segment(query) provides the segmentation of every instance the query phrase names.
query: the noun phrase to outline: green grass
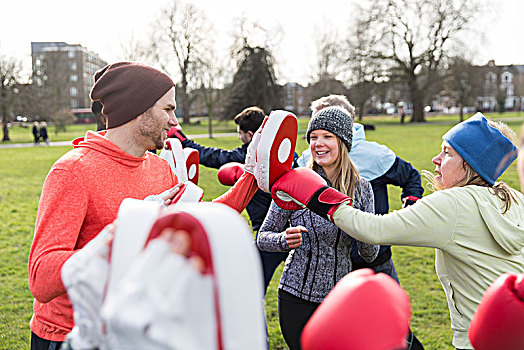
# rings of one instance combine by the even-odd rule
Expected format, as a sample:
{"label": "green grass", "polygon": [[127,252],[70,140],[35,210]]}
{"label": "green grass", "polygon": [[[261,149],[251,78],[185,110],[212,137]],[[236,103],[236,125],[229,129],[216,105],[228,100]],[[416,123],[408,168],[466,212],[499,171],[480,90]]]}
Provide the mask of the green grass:
{"label": "green grass", "polygon": [[[43,182],[52,164],[71,147],[33,147],[14,149],[0,149],[0,245],[0,340],[0,349],[29,349],[29,330],[28,325],[32,312],[32,297],[27,286],[27,259],[32,239],[37,208]],[[434,250],[425,248],[393,247],[394,259],[401,283],[410,296],[412,308],[412,329],[427,349],[452,349],[451,342],[452,336],[448,311],[444,294],[434,270]],[[418,169],[434,170],[431,158],[439,152],[442,134],[451,126],[434,123],[419,125],[408,124],[401,126],[397,124],[385,125],[377,124],[377,130],[366,132],[368,140],[375,140],[392,148],[400,157],[411,162]],[[266,307],[271,349],[286,349],[285,343],[279,330],[277,303],[277,288],[282,266],[280,266],[271,283],[266,298]],[[204,200],[211,200],[228,189],[218,183],[215,169],[200,167],[200,186],[206,190]],[[234,137],[198,140],[204,145],[221,147],[230,149],[239,146],[239,141]],[[520,188],[514,163],[502,177],[511,187]],[[13,128],[11,136],[20,142],[31,142],[30,130]],[[391,209],[400,209],[399,188],[389,187]],[[72,139],[85,133],[87,126],[72,126],[63,140]],[[183,127],[187,134],[207,133],[206,125]],[[305,140],[299,136],[297,148],[299,155],[307,146]],[[521,122],[515,121],[508,124],[516,131],[520,130]],[[234,124],[230,121],[228,131],[234,130]],[[307,123],[305,119],[300,124]]]}

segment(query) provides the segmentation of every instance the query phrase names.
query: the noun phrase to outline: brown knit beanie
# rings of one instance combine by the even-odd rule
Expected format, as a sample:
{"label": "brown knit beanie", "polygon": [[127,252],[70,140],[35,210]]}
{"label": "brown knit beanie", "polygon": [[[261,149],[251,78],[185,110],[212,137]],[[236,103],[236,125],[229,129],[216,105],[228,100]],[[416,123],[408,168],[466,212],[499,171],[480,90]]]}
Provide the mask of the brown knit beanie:
{"label": "brown knit beanie", "polygon": [[140,115],[155,104],[161,97],[175,85],[169,76],[162,72],[156,69],[146,65],[134,62],[118,62],[107,66],[96,72],[94,77],[95,83],[90,93],[91,100],[99,100],[103,105],[102,113],[107,116],[107,128],[113,128],[124,124],[132,120]]}

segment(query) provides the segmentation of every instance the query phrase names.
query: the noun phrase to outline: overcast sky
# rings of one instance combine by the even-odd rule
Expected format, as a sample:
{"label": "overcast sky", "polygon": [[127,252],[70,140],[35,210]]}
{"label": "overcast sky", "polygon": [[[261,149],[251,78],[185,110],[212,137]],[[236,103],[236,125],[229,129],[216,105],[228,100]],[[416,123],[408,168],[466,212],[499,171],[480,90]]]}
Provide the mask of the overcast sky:
{"label": "overcast sky", "polygon": [[[1,3],[2,20],[0,24],[0,52],[25,58],[30,68],[30,41],[62,41],[72,44],[79,44],[97,53],[108,62],[118,60],[121,53],[120,44],[132,34],[137,38],[148,32],[151,22],[160,15],[160,9],[167,4],[168,0],[137,1],[133,0],[91,0],[87,1],[55,0],[38,1],[8,0]],[[312,75],[315,59],[314,32],[322,25],[332,26],[341,34],[345,33],[351,21],[351,3],[357,0],[328,0],[314,1],[292,0],[192,0],[196,5],[205,11],[219,38],[217,45],[228,46],[231,40],[231,33],[234,19],[244,16],[270,27],[280,24],[283,30],[283,35],[278,52],[274,53],[277,59],[280,82],[294,81],[305,84]],[[479,28],[484,28],[485,37],[474,37],[468,44],[474,48],[474,64],[484,64],[490,59],[495,59],[497,64],[524,64],[524,0],[496,0],[490,2],[494,6],[488,17],[478,23]]]}

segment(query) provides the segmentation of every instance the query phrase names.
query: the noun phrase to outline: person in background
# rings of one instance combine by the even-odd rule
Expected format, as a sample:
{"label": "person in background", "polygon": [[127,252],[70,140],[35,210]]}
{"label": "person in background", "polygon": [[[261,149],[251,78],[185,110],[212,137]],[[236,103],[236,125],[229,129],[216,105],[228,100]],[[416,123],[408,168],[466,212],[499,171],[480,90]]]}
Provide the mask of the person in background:
{"label": "person in background", "polygon": [[33,123],[32,130],[32,134],[34,138],[34,145],[38,145],[39,143],[40,136],[39,129],[39,125],[37,121],[34,121]]}
{"label": "person in background", "polygon": [[97,125],[97,131],[107,130],[107,117],[102,114],[102,110],[103,106],[101,102],[97,100],[98,101],[92,101],[91,106],[91,110],[95,118]]}
{"label": "person in background", "polygon": [[48,135],[47,128],[47,123],[44,121],[40,123],[40,129],[39,134],[41,139],[45,142],[47,146],[49,146],[50,142]]}

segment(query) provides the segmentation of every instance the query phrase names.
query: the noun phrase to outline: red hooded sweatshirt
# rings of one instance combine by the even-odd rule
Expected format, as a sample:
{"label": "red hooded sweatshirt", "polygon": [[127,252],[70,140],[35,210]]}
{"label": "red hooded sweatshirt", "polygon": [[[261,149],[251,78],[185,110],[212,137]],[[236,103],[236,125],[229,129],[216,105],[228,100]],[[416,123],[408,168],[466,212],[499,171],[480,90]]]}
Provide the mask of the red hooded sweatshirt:
{"label": "red hooded sweatshirt", "polygon": [[[73,141],[75,148],[64,155],[53,165],[44,183],[35,224],[35,233],[29,257],[29,288],[35,298],[33,306],[33,316],[30,323],[31,330],[41,338],[53,341],[63,341],[74,325],[72,305],[66,293],[60,274],[62,265],[76,250],[80,249],[92,239],[108,224],[115,220],[121,202],[126,198],[143,199],[149,195],[159,194],[176,185],[178,181],[166,161],[149,152],[140,158],[129,155],[104,137],[105,132],[99,133],[88,131],[85,137]],[[243,211],[258,188],[253,176],[246,173],[228,192],[213,201],[228,205],[239,212]]]}
{"label": "red hooded sweatshirt", "polygon": [[34,297],[33,314],[30,324],[31,330],[40,337],[52,341],[64,341],[66,335],[73,327],[73,309],[61,280],[60,270],[63,264],[76,250],[81,248],[92,239],[108,224],[115,220],[119,206],[125,198],[143,199],[148,195],[160,193],[176,185],[178,181],[166,161],[149,152],[140,158],[129,155],[101,135],[88,131],[84,140],[76,143],[75,148],[64,155],[53,165],[44,183],[37,214],[34,238],[29,257],[29,287]]}

